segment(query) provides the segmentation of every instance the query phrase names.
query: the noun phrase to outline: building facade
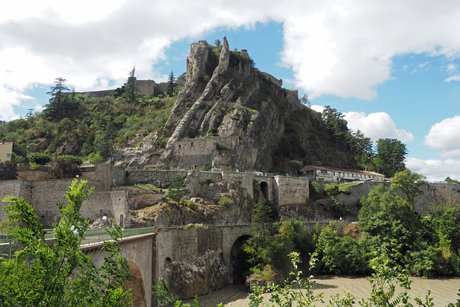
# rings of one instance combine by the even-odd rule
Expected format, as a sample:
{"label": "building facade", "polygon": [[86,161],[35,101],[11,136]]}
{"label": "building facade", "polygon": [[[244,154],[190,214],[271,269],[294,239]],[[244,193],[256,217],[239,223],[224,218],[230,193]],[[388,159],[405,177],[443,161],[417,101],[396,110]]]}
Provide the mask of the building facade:
{"label": "building facade", "polygon": [[366,181],[383,182],[385,181],[383,174],[367,171],[357,170],[341,169],[322,166],[306,166],[299,171],[301,175],[307,176],[311,180],[334,182]]}
{"label": "building facade", "polygon": [[0,163],[3,162],[11,160],[12,156],[13,142],[7,142],[4,141],[0,142]]}

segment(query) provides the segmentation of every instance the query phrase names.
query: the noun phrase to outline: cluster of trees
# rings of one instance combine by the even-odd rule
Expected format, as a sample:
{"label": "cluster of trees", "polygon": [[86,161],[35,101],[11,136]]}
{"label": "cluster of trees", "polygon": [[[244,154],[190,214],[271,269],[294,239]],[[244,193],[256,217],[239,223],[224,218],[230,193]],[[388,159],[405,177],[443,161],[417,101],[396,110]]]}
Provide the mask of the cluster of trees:
{"label": "cluster of trees", "polygon": [[0,306],[7,306],[127,306],[132,305],[131,290],[124,290],[123,286],[130,276],[129,266],[127,261],[121,254],[120,246],[121,228],[116,225],[108,231],[114,241],[107,241],[103,248],[108,254],[104,259],[102,266],[96,267],[91,259],[91,255],[85,255],[79,248],[84,234],[88,228],[89,221],[81,216],[79,212],[82,204],[91,194],[93,189],[85,192],[87,182],[74,180],[66,193],[67,205],[57,204],[62,218],[60,222],[53,225],[55,241],[50,247],[45,240],[46,232],[30,205],[25,202],[23,198],[10,197],[3,201],[11,203],[5,207],[10,220],[20,222],[23,227],[16,227],[9,232],[9,237],[24,245],[23,249],[16,252],[14,258],[10,259],[0,258]]}
{"label": "cluster of trees", "polygon": [[[388,265],[397,267],[401,270],[407,270],[413,275],[429,277],[437,275],[460,276],[460,207],[450,203],[438,204],[427,217],[415,213],[413,209],[415,198],[419,195],[421,186],[426,184],[425,177],[407,169],[394,175],[391,186],[379,185],[370,192],[368,197],[361,200],[362,207],[359,213],[359,226],[339,221],[331,223],[323,229],[316,228],[313,234],[307,233],[300,222],[280,220],[273,205],[264,199],[259,200],[255,205],[253,214],[254,236],[247,241],[244,248],[253,272],[272,279],[275,275],[284,276],[289,272],[289,260],[286,255],[292,251],[298,252],[308,260],[308,254],[315,252],[318,260],[317,271],[321,273],[348,274],[369,274],[373,272],[372,263],[376,252],[383,249],[388,257]],[[349,235],[358,233],[358,236]]]}
{"label": "cluster of trees", "polygon": [[[370,281],[372,285],[370,297],[359,302],[359,306],[411,306],[409,273],[430,276],[437,274],[460,276],[460,208],[451,204],[442,204],[427,218],[414,214],[410,204],[418,192],[413,186],[407,186],[406,182],[416,183],[416,187],[423,184],[423,176],[406,171],[395,176],[395,186],[388,188],[383,185],[376,187],[363,202],[363,207],[359,217],[363,235],[359,240],[343,235],[335,222],[309,238],[300,222],[279,220],[275,206],[261,198],[254,207],[253,221],[254,237],[246,242],[244,249],[248,254],[254,272],[270,279],[276,274],[287,276],[289,271],[293,277],[285,280],[283,287],[273,284],[262,287],[256,286],[249,296],[251,306],[266,306],[262,294],[270,291],[270,306],[290,306],[295,303],[305,307],[323,300],[322,293],[313,294],[313,281],[309,278],[303,279],[298,263],[302,255],[315,248],[307,268],[311,272],[317,260],[323,272],[344,273],[371,273]],[[11,221],[21,222],[22,227],[14,227],[8,235],[26,247],[16,253],[13,259],[0,258],[0,305],[5,306],[127,306],[134,304],[130,290],[122,288],[130,276],[129,265],[120,250],[121,229],[115,223],[113,229],[108,230],[113,240],[106,242],[104,248],[108,253],[102,266],[96,267],[91,260],[91,255],[84,255],[79,247],[90,222],[79,214],[82,203],[91,195],[93,190],[86,191],[86,182],[74,180],[66,193],[67,205],[57,204],[62,218],[60,222],[53,225],[55,238],[53,245],[49,246],[45,240],[46,232],[30,205],[21,198],[12,197],[3,200],[11,204],[5,207]],[[153,294],[160,300],[172,306],[200,306],[198,298],[194,304],[184,304],[174,299],[161,279],[153,290]],[[334,296],[329,299],[329,306],[354,306],[355,298],[348,292],[344,297]],[[428,293],[425,299],[413,298],[418,306],[434,306],[433,300]],[[397,188],[403,190],[408,197],[402,197],[393,191]],[[396,295],[395,281],[404,290]],[[460,307],[460,300],[448,307]]]}
{"label": "cluster of trees", "polygon": [[388,178],[393,177],[396,173],[404,170],[405,166],[404,161],[408,152],[405,144],[396,139],[388,138],[379,139],[375,145],[369,137],[365,137],[363,133],[359,130],[355,132],[348,128],[344,115],[333,108],[326,106],[322,113],[322,119],[332,138],[335,142],[337,147],[349,150],[352,154],[360,167],[364,169],[371,170],[384,174]]}
{"label": "cluster of trees", "polygon": [[28,154],[39,152],[45,152],[49,154],[70,154],[84,157],[88,159],[105,160],[112,154],[115,146],[139,136],[144,136],[155,131],[162,131],[177,97],[175,91],[170,98],[163,94],[155,97],[146,96],[142,97],[136,96],[133,82],[135,70],[134,67],[129,76],[127,84],[114,95],[101,98],[81,94],[71,93],[65,85],[65,78],[56,78],[55,85],[48,93],[51,97],[44,111],[29,117],[11,121],[5,124],[0,125],[0,140],[14,142],[13,151],[13,158],[17,163],[29,163]]}

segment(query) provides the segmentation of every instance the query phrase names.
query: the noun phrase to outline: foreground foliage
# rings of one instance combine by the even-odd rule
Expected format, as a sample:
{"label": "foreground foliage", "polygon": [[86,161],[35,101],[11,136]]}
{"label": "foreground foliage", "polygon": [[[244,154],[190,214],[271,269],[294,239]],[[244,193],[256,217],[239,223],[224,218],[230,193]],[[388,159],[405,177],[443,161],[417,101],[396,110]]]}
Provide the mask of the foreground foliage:
{"label": "foreground foliage", "polygon": [[68,205],[57,204],[62,216],[61,222],[53,225],[55,238],[54,244],[50,247],[45,240],[45,232],[32,207],[21,198],[11,197],[3,200],[12,204],[5,207],[10,220],[20,221],[25,227],[15,227],[10,233],[10,237],[25,245],[23,249],[16,252],[14,258],[9,260],[0,258],[0,306],[127,306],[133,304],[129,299],[130,291],[123,291],[123,285],[130,275],[128,263],[121,255],[119,244],[121,236],[121,228],[117,225],[108,232],[114,241],[106,242],[103,249],[108,252],[101,267],[97,268],[91,260],[91,255],[85,255],[79,248],[84,234],[88,227],[89,221],[81,216],[79,212],[83,202],[91,195],[92,189],[85,193],[86,182],[74,180],[66,194]]}
{"label": "foreground foliage", "polygon": [[[409,273],[391,265],[388,257],[384,252],[377,253],[371,262],[374,273],[368,279],[372,285],[372,289],[369,297],[358,302],[359,306],[366,307],[378,307],[403,306],[410,307],[414,306],[411,302]],[[268,306],[315,306],[314,304],[320,302],[324,302],[324,297],[323,293],[319,293],[315,294],[313,291],[315,282],[312,280],[313,276],[303,279],[301,277],[303,272],[298,269],[299,254],[294,252],[289,255],[294,269],[291,273],[292,279],[286,279],[283,287],[275,284],[270,284],[265,287],[256,286],[253,293],[249,295],[250,302],[249,307]],[[348,306],[355,306],[356,298],[349,292],[342,297],[336,295],[329,298],[329,307]],[[414,298],[415,306],[432,307],[435,305],[429,291],[424,299],[418,297]],[[460,299],[455,303],[448,304],[448,307],[456,307],[460,306]],[[315,255],[313,255],[310,265],[311,270],[315,265]],[[396,285],[400,286],[404,290],[396,295]],[[266,293],[270,293],[268,301],[262,296]]]}

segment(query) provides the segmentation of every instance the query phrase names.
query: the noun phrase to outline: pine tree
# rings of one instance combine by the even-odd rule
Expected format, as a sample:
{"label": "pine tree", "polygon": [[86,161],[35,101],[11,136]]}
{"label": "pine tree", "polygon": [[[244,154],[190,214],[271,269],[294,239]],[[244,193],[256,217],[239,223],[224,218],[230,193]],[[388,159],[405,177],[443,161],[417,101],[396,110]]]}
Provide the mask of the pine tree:
{"label": "pine tree", "polygon": [[52,86],[51,89],[47,94],[51,95],[49,102],[45,107],[46,107],[45,113],[47,116],[57,120],[63,118],[66,112],[66,107],[67,103],[65,95],[62,93],[69,90],[64,84],[67,80],[61,77],[57,77],[54,82],[56,84],[53,88]]}
{"label": "pine tree", "polygon": [[171,73],[170,72],[167,88],[167,95],[172,96],[174,94],[175,80],[174,75],[172,70]]}
{"label": "pine tree", "polygon": [[134,100],[136,97],[136,92],[135,83],[136,79],[135,74],[135,67],[132,67],[134,68],[130,71],[126,87],[126,97],[128,100],[129,101],[134,101]]}

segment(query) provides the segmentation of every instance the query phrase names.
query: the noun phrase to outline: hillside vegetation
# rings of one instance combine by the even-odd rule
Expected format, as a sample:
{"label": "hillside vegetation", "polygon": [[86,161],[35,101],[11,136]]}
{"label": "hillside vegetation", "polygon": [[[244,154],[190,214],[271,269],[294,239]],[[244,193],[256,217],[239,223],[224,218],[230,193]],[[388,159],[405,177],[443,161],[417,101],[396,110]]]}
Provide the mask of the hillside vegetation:
{"label": "hillside vegetation", "polygon": [[169,116],[172,106],[177,98],[177,94],[170,97],[137,97],[130,101],[124,94],[117,96],[107,96],[103,98],[92,97],[88,94],[69,94],[63,95],[64,99],[71,101],[75,108],[64,114],[62,118],[49,116],[47,111],[42,112],[25,119],[13,120],[0,127],[0,140],[14,142],[13,151],[13,158],[19,162],[26,163],[28,154],[35,152],[45,152],[55,156],[65,154],[94,158],[98,161],[106,160],[117,149],[135,145],[130,142],[140,136],[145,136],[153,132],[161,132]]}
{"label": "hillside vegetation", "polygon": [[[156,97],[136,95],[134,69],[130,73],[125,86],[102,98],[94,97],[89,94],[70,93],[63,78],[57,78],[49,93],[51,97],[44,111],[28,118],[15,120],[0,125],[0,140],[13,142],[14,160],[20,163],[31,162],[28,155],[39,152],[51,155],[56,159],[59,155],[70,155],[82,157],[95,163],[112,158],[121,166],[134,166],[157,165],[158,169],[187,168],[197,163],[195,159],[183,160],[184,154],[175,150],[175,143],[186,138],[221,138],[229,142],[216,144],[216,150],[205,152],[199,162],[220,168],[277,172],[294,174],[306,165],[321,165],[349,169],[365,169],[380,172],[391,178],[395,172],[404,170],[404,160],[407,152],[404,144],[394,139],[380,139],[375,149],[371,140],[358,131],[349,130],[344,115],[327,105],[321,114],[309,108],[306,96],[301,100],[308,105],[302,105],[296,91],[287,90],[281,87],[281,81],[255,68],[255,64],[246,51],[231,50],[224,36],[224,44],[214,47],[202,41],[193,48],[187,59],[187,72],[181,76],[185,82],[184,88],[174,92],[174,77],[171,73],[167,91],[159,93]],[[232,141],[236,136],[238,141]]]}

